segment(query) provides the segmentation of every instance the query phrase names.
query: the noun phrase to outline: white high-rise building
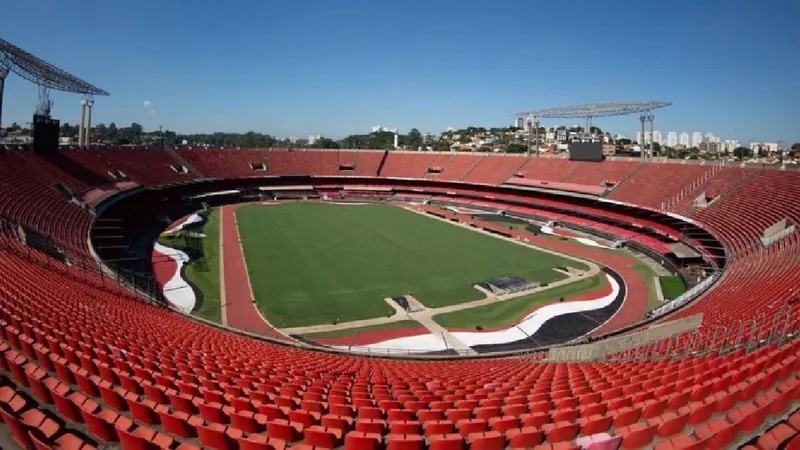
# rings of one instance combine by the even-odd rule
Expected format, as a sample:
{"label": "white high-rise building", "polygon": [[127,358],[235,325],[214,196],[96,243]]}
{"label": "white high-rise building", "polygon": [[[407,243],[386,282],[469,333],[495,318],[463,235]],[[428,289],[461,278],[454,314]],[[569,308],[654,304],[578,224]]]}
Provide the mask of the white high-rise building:
{"label": "white high-rise building", "polygon": [[666,145],[670,147],[675,147],[678,143],[678,134],[673,131],[669,131],[667,135],[667,140]]}
{"label": "white high-rise building", "polygon": [[660,145],[662,144],[662,135],[660,131],[661,130],[654,130],[653,132],[652,139],[654,142]]}
{"label": "white high-rise building", "polygon": [[[640,130],[638,133],[637,131],[637,142],[641,145],[649,145],[653,140],[653,136],[655,133],[659,133],[658,131],[654,132],[652,135],[650,131],[645,131],[644,138],[642,138],[642,135]],[[658,136],[660,137],[660,133]]]}
{"label": "white high-rise building", "polygon": [[704,135],[703,141],[706,142],[710,143],[719,142],[719,138],[714,135],[714,134],[709,132]]}
{"label": "white high-rise building", "polygon": [[720,149],[722,151],[732,152],[737,148],[741,145],[740,144],[738,140],[726,140],[721,142]]}
{"label": "white high-rise building", "polygon": [[520,129],[525,127],[525,118],[523,117],[517,117],[515,120],[515,121],[513,126]]}
{"label": "white high-rise building", "polygon": [[694,132],[693,134],[692,132],[691,142],[691,146],[694,147],[698,147],[699,145],[703,140],[703,136],[701,132]]}
{"label": "white high-rise building", "polygon": [[684,132],[682,132],[679,137],[679,144],[684,146],[685,147],[689,147],[690,145],[690,137],[688,133]]}

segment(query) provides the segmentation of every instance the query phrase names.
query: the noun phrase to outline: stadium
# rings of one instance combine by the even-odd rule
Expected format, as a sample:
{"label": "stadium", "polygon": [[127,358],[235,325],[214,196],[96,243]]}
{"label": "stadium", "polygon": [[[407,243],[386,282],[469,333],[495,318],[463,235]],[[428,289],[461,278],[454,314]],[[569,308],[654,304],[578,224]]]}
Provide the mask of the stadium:
{"label": "stadium", "polygon": [[[653,448],[657,449],[794,448],[800,445],[799,306],[794,289],[800,276],[798,173],[787,168],[624,157],[584,161],[572,157],[375,150],[90,147],[60,147],[34,129],[34,143],[0,148],[0,353],[0,417],[14,442],[23,448],[220,449],[506,449]],[[100,96],[103,91],[62,76],[62,88]],[[42,130],[52,126],[46,113],[40,115]]]}
{"label": "stadium", "polygon": [[[558,158],[406,152],[170,149],[66,149],[44,156],[20,147],[3,149],[3,285],[4,367],[12,390],[2,416],[24,442],[122,442],[124,448],[201,445],[213,448],[315,447],[438,446],[506,447],[568,446],[599,431],[622,437],[624,447],[721,448],[762,432],[797,402],[797,304],[793,300],[797,268],[795,187],[796,173],[769,169],[634,161],[576,162]],[[605,269],[606,278],[572,293],[545,295],[493,316],[490,302],[446,314],[433,324],[451,336],[429,347],[390,345],[403,337],[432,335],[423,318],[402,307],[391,316],[385,298],[409,295],[425,310],[483,301],[469,285],[492,279],[516,274],[537,286],[522,285],[522,294],[570,279]],[[202,248],[212,233],[216,222],[223,296],[219,323],[190,313],[202,305],[177,303],[192,296],[173,294],[160,271],[178,268],[171,255],[159,252],[158,242],[182,241],[183,248]],[[704,267],[684,294],[648,309],[648,284],[629,256],[634,253],[658,261],[689,280],[687,267]],[[536,332],[509,333],[507,325],[527,316],[531,306],[554,309]],[[317,297],[304,299],[291,295],[298,285],[281,281],[322,284]],[[385,319],[361,328],[363,339],[338,326],[377,318]],[[334,326],[325,333],[281,332],[323,323]],[[64,421],[31,428],[32,416],[46,420],[52,412]],[[525,189],[526,180],[550,181],[559,188]],[[499,332],[513,336],[485,344],[475,337]],[[606,185],[603,196],[569,195]],[[252,297],[251,291],[286,300],[274,304]],[[767,186],[779,185],[771,202],[760,201]],[[303,251],[298,239],[312,241],[298,260],[282,253]],[[584,303],[591,305],[567,315],[557,308]],[[387,271],[399,271],[385,290],[379,284]],[[426,258],[407,267],[393,257]],[[137,253],[152,259],[150,278]],[[758,439],[779,439],[784,426]],[[456,250],[455,260],[429,253]],[[328,310],[324,289],[338,306]],[[413,283],[416,276],[445,281]],[[14,410],[38,404],[22,417]],[[445,266],[468,274],[454,278]],[[475,323],[488,330],[462,330]],[[681,194],[667,211],[659,208]],[[341,260],[324,251],[331,245]],[[415,238],[423,245],[402,245]]]}

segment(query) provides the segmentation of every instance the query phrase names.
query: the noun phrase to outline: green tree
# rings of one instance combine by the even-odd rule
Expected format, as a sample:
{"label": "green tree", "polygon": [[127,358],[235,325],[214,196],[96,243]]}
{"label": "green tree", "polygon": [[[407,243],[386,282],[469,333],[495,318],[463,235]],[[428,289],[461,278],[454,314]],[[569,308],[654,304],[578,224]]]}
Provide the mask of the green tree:
{"label": "green tree", "polygon": [[415,150],[423,145],[423,140],[422,135],[417,128],[412,128],[409,132],[405,137],[404,141],[405,141],[404,145],[411,148]]}
{"label": "green tree", "polygon": [[528,151],[528,147],[526,144],[514,142],[509,144],[506,149],[507,154],[508,153],[524,153]]}
{"label": "green tree", "polygon": [[450,151],[450,144],[444,140],[440,140],[433,143],[432,147],[434,151]]}
{"label": "green tree", "polygon": [[340,148],[339,143],[333,140],[328,138],[323,137],[314,142],[313,146],[317,148],[328,149],[336,149]]}
{"label": "green tree", "polygon": [[753,154],[752,150],[749,148],[740,146],[734,149],[734,157],[738,159],[740,161],[747,158],[752,158]]}

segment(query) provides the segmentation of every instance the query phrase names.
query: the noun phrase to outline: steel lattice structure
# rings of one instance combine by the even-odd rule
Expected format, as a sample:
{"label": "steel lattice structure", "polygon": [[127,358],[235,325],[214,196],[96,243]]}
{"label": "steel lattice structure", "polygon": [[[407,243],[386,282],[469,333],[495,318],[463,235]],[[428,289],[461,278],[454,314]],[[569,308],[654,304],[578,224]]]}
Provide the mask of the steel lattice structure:
{"label": "steel lattice structure", "polygon": [[[585,119],[586,125],[582,133],[583,138],[591,138],[592,120],[600,117],[619,116],[633,114],[640,114],[641,130],[641,136],[645,137],[645,122],[649,122],[651,135],[652,136],[654,124],[654,117],[653,110],[669,106],[672,102],[656,101],[641,101],[637,102],[616,102],[598,103],[542,109],[518,113],[515,116],[526,118],[528,125],[528,155],[535,147],[537,156],[539,152],[539,118],[580,118]],[[642,145],[641,152],[642,160],[654,156],[654,146],[651,138],[649,152],[649,157]]]}
{"label": "steel lattice structure", "polygon": [[17,74],[27,80],[44,87],[60,91],[70,92],[92,96],[107,96],[109,93],[77,77],[66,72],[12,44],[0,38],[0,66]]}
{"label": "steel lattice structure", "polygon": [[519,113],[515,114],[520,117],[553,118],[594,118],[612,116],[618,116],[639,113],[648,112],[671,105],[671,102],[657,101],[641,101],[639,102],[614,102],[589,104],[552,108],[542,109]]}

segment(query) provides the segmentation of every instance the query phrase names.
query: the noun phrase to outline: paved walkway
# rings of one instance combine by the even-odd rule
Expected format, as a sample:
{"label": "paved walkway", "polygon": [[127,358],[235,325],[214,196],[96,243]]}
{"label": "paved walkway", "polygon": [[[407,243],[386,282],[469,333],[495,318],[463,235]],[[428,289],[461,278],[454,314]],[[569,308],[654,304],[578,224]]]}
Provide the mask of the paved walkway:
{"label": "paved walkway", "polygon": [[308,334],[367,327],[406,320],[416,320],[432,333],[442,334],[450,346],[455,349],[467,349],[467,346],[451,336],[449,332],[433,320],[433,316],[497,303],[544,291],[575,282],[580,279],[591,277],[600,273],[599,265],[578,258],[526,243],[515,239],[502,237],[470,226],[459,222],[455,222],[429,215],[411,208],[405,209],[455,226],[459,226],[497,238],[504,239],[517,244],[576,261],[589,266],[589,270],[585,272],[572,271],[566,272],[554,268],[557,272],[567,275],[567,278],[551,283],[545,287],[539,287],[525,291],[502,295],[497,295],[477,286],[473,286],[487,295],[482,299],[438,308],[428,308],[416,299],[409,295],[405,296],[414,312],[407,312],[390,298],[383,299],[395,309],[395,314],[390,317],[383,317],[332,324],[324,324],[302,327],[286,328],[280,329],[285,334]]}

